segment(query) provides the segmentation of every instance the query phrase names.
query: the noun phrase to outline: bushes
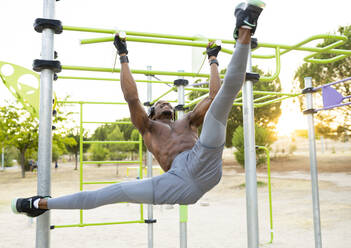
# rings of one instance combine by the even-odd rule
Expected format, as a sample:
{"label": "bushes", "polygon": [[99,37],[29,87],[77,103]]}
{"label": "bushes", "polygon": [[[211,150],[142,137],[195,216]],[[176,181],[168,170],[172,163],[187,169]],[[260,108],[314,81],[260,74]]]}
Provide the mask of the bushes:
{"label": "bushes", "polygon": [[[244,145],[244,131],[242,126],[239,126],[234,132],[233,136],[232,141],[233,146],[238,150],[234,153],[236,159],[238,163],[244,166],[245,162]],[[271,130],[267,128],[260,127],[256,125],[255,126],[255,144],[261,146],[269,147],[276,139],[275,133]],[[256,164],[257,166],[265,162],[266,160],[265,154],[264,150],[258,149],[260,150],[256,150]]]}

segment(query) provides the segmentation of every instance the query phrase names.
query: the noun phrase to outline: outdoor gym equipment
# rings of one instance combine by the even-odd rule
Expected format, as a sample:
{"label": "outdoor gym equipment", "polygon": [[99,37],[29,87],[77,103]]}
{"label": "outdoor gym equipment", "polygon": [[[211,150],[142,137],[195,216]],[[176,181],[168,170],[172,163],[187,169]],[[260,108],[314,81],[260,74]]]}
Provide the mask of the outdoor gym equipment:
{"label": "outdoor gym equipment", "polygon": [[[63,70],[107,72],[119,72],[120,68],[108,68],[62,65],[54,59],[54,51],[53,46],[54,34],[58,34],[63,31],[76,31],[102,33],[109,34],[109,37],[103,37],[81,41],[82,44],[112,42],[116,30],[108,29],[99,29],[62,26],[60,21],[54,20],[55,0],[44,0],[43,17],[35,22],[35,30],[42,33],[42,43],[41,60],[35,60],[34,69],[41,72],[40,92],[39,127],[38,172],[38,195],[51,195],[51,175],[50,168],[52,144],[51,139],[53,82],[54,74]],[[300,95],[300,93],[293,94],[270,92],[253,92],[253,79],[245,81],[242,92],[242,103],[237,100],[234,104],[243,105],[244,121],[245,150],[247,223],[248,248],[257,248],[259,244],[256,171],[254,129],[254,108]],[[259,81],[271,81],[277,78],[280,72],[280,56],[292,51],[302,51],[312,53],[304,58],[305,62],[318,63],[331,63],[347,57],[351,55],[351,50],[336,49],[347,41],[346,36],[324,34],[322,35],[315,35],[295,45],[260,43],[250,58],[275,59],[276,63],[276,72],[270,77],[261,77]],[[127,41],[149,43],[198,47],[207,47],[207,42],[197,41],[198,37],[171,35],[126,31]],[[319,223],[319,207],[317,173],[314,149],[311,153],[312,192],[313,192],[315,232],[316,247],[321,248],[321,235]],[[36,230],[36,248],[50,248],[50,242],[50,213],[47,212],[38,218]],[[132,70],[132,74],[157,75],[163,75],[196,78],[208,78],[209,74],[184,72],[172,72],[145,70]],[[180,224],[181,230],[181,247],[186,247],[186,225],[187,215],[186,208],[182,207]],[[305,44],[318,39],[334,39],[335,42],[325,47],[309,47]],[[68,76],[58,76],[59,79],[69,79],[102,80],[115,81],[115,79]],[[178,101],[184,108],[196,103],[196,101],[187,102],[183,95],[178,97]],[[273,49],[274,53],[267,55],[256,54],[256,51],[263,48]],[[208,41],[222,40],[222,44],[234,45],[235,41],[208,37]],[[314,57],[321,54],[332,54],[333,57],[326,59],[318,59]],[[152,243],[152,228],[150,224],[149,235],[149,248]],[[178,92],[196,89],[184,86],[183,88],[178,88]],[[222,47],[222,52],[232,54],[233,50]],[[314,135],[311,135],[310,142],[311,149],[313,150]],[[247,69],[251,72],[251,59],[249,59]],[[141,82],[156,83],[149,78]],[[313,125],[313,113],[311,111],[309,119]],[[164,96],[173,91],[173,89],[162,95]],[[313,134],[314,130],[310,128],[309,132]],[[306,93],[307,98],[312,93]],[[155,100],[148,100],[150,104]]]}

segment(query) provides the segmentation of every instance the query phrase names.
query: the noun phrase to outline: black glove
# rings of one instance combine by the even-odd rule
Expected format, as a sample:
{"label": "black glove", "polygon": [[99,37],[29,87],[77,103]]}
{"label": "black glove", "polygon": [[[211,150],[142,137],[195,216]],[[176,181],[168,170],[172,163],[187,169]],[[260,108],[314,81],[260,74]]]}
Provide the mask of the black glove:
{"label": "black glove", "polygon": [[213,43],[210,43],[208,47],[206,48],[206,52],[208,56],[209,59],[212,55],[213,56],[217,57],[218,54],[221,49],[221,46],[214,45]]}
{"label": "black glove", "polygon": [[128,54],[127,46],[126,41],[125,39],[121,39],[118,34],[116,34],[114,40],[114,46],[115,46],[117,50],[119,55],[124,53],[127,54]]}

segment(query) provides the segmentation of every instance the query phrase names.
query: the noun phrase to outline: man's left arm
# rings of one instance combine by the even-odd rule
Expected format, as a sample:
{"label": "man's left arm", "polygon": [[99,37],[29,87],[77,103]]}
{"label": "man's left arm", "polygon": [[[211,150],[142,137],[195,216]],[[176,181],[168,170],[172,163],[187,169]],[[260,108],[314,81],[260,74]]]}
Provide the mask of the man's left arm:
{"label": "man's left arm", "polygon": [[221,50],[221,46],[210,47],[214,45],[212,41],[208,46],[206,51],[208,55],[208,59],[210,64],[210,74],[209,91],[209,95],[199,102],[191,112],[187,114],[187,117],[190,121],[190,125],[198,127],[202,124],[206,113],[219,90],[221,85],[221,81],[218,69],[218,65],[217,56],[220,50]]}

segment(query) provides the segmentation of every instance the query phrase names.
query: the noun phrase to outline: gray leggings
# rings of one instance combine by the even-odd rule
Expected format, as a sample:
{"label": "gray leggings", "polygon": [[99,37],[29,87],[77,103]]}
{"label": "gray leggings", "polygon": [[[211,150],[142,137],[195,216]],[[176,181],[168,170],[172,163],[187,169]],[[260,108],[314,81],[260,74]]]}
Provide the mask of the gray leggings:
{"label": "gray leggings", "polygon": [[192,150],[186,151],[178,155],[172,165],[171,170],[164,174],[153,178],[119,183],[93,191],[85,191],[61,197],[48,199],[48,209],[89,209],[98,207],[104,205],[122,202],[157,204],[193,204],[205,193],[215,186],[219,182],[221,175],[221,156],[225,140],[226,122],[234,100],[244,81],[245,76],[249,45],[244,45],[237,42],[237,46],[229,64],[223,84],[220,90],[211,105],[205,117],[202,131],[199,140]]}

